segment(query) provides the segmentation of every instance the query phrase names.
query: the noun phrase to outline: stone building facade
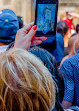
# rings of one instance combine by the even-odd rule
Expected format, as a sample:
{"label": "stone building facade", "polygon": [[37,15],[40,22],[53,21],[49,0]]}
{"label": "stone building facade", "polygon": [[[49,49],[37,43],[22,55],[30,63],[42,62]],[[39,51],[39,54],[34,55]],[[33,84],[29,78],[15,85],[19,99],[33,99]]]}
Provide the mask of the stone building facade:
{"label": "stone building facade", "polygon": [[[17,15],[22,16],[25,23],[30,23],[28,22],[34,21],[35,6],[35,0],[0,0],[0,10],[7,8],[9,8],[13,10]],[[79,13],[79,0],[58,0],[60,1],[59,10],[59,16],[62,16],[63,12],[65,14],[66,11],[69,11]]]}
{"label": "stone building facade", "polygon": [[[66,13],[67,11],[72,12],[79,14],[79,0],[58,0],[60,1],[59,8],[59,13],[58,14],[61,18],[61,19],[66,16]],[[76,27],[76,24],[79,24],[79,19],[74,19],[73,22]]]}
{"label": "stone building facade", "polygon": [[33,18],[32,15],[35,15],[31,13],[33,12],[34,14],[34,11],[32,11],[35,3],[34,4],[34,0],[0,0],[0,10],[7,8],[12,9],[18,16],[22,16],[25,23],[28,23],[34,20],[31,18]]}
{"label": "stone building facade", "polygon": [[72,12],[79,13],[79,0],[59,0],[60,2],[59,9],[59,13],[62,13],[68,11]]}

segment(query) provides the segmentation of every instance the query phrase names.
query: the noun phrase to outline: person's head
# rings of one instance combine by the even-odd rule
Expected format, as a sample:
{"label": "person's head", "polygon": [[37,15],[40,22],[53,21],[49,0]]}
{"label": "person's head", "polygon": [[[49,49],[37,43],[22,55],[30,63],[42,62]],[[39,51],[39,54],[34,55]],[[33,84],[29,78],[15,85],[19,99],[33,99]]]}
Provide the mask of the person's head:
{"label": "person's head", "polygon": [[40,60],[30,53],[24,50],[20,49],[10,49],[10,50],[5,52],[0,55],[0,111],[35,111],[50,111],[53,109],[55,102],[55,91],[54,82],[49,71],[48,70],[43,64]]}
{"label": "person's head", "polygon": [[76,55],[77,49],[79,49],[79,34],[77,34],[76,37],[75,42],[74,40],[73,50]]}
{"label": "person's head", "polygon": [[68,24],[67,23],[63,21],[59,21],[57,24],[57,32],[59,33],[64,37],[67,33],[69,29]]}
{"label": "person's head", "polygon": [[[76,35],[72,36],[69,41],[68,44],[68,54],[73,55],[75,54],[73,49],[74,45],[75,42],[78,37],[77,33]],[[77,42],[76,45],[78,45]]]}
{"label": "person's head", "polygon": [[[52,54],[50,53],[46,50],[38,47],[34,47],[29,50],[29,51],[40,59],[41,59],[44,64],[48,69],[52,75],[53,78],[57,85],[59,92],[60,98],[59,96],[60,100],[58,101],[62,101],[63,96],[64,92],[64,86],[63,75],[59,69],[58,68],[57,63],[54,57],[55,56],[50,55]],[[57,99],[57,98],[56,97],[56,99]]]}
{"label": "person's head", "polygon": [[41,60],[48,69],[53,76],[56,74],[54,73],[58,70],[55,70],[58,68],[55,69],[54,65],[55,67],[57,64],[55,59],[54,56],[53,56],[46,50],[38,47],[34,47],[29,50],[29,51],[40,59],[41,59]]}
{"label": "person's head", "polygon": [[17,16],[18,18],[19,28],[20,30],[23,26],[23,21],[21,16]]}
{"label": "person's head", "polygon": [[76,32],[79,33],[79,24],[77,24],[76,28]]}
{"label": "person's head", "polygon": [[74,40],[75,42],[76,37],[74,36],[72,37],[71,37],[68,43],[68,54],[70,54],[73,50]]}
{"label": "person's head", "polygon": [[15,38],[18,28],[19,30],[18,20],[16,15],[12,10],[8,9],[3,9],[5,10],[0,11],[0,43],[7,44],[8,44],[15,40]]}

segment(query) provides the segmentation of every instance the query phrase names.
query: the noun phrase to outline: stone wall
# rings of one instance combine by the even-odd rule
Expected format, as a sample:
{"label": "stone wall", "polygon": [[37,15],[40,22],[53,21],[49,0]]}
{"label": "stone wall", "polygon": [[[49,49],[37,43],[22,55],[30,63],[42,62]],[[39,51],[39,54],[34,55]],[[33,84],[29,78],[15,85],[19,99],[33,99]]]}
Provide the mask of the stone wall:
{"label": "stone wall", "polygon": [[[7,8],[11,9],[18,15],[23,17],[24,23],[28,23],[32,21],[34,21],[35,15],[34,16],[35,12],[35,0],[0,0],[0,10]],[[60,1],[59,6],[59,11],[58,15],[61,17],[64,17],[65,16],[65,12],[67,11],[76,12],[74,13],[79,13],[79,0],[58,0]]]}
{"label": "stone wall", "polygon": [[59,0],[60,4],[73,5],[78,5],[79,4],[79,0]]}
{"label": "stone wall", "polygon": [[31,0],[0,0],[0,10],[7,8],[12,9],[18,16],[22,16],[25,23],[27,23],[31,22],[31,17],[32,19],[31,14]]}
{"label": "stone wall", "polygon": [[[79,0],[60,0],[59,7],[58,15],[59,15],[61,19],[65,17],[66,16],[66,12],[69,12],[67,11],[72,12],[79,14]],[[73,21],[75,25],[79,23],[79,19],[74,19],[74,21]]]}

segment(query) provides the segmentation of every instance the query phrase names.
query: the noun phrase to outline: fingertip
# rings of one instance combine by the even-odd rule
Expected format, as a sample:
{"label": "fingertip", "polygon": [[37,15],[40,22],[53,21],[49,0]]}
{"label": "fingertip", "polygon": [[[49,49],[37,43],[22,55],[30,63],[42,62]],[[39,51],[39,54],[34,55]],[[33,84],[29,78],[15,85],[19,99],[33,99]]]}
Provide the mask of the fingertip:
{"label": "fingertip", "polygon": [[44,38],[47,39],[47,37]]}
{"label": "fingertip", "polygon": [[43,37],[41,38],[43,41],[47,39],[47,37]]}
{"label": "fingertip", "polygon": [[38,30],[37,29],[37,25],[34,25],[33,28],[34,31]]}

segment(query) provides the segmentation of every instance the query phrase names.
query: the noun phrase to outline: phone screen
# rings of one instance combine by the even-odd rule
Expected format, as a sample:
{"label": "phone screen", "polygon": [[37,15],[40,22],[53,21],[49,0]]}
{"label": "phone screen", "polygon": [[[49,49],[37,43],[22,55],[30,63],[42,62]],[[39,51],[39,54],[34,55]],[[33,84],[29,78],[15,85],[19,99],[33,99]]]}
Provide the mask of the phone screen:
{"label": "phone screen", "polygon": [[37,24],[36,22],[37,26],[37,31],[42,31],[43,34],[46,34],[51,31],[54,31],[55,21],[56,5],[57,4],[38,4],[37,13]]}

